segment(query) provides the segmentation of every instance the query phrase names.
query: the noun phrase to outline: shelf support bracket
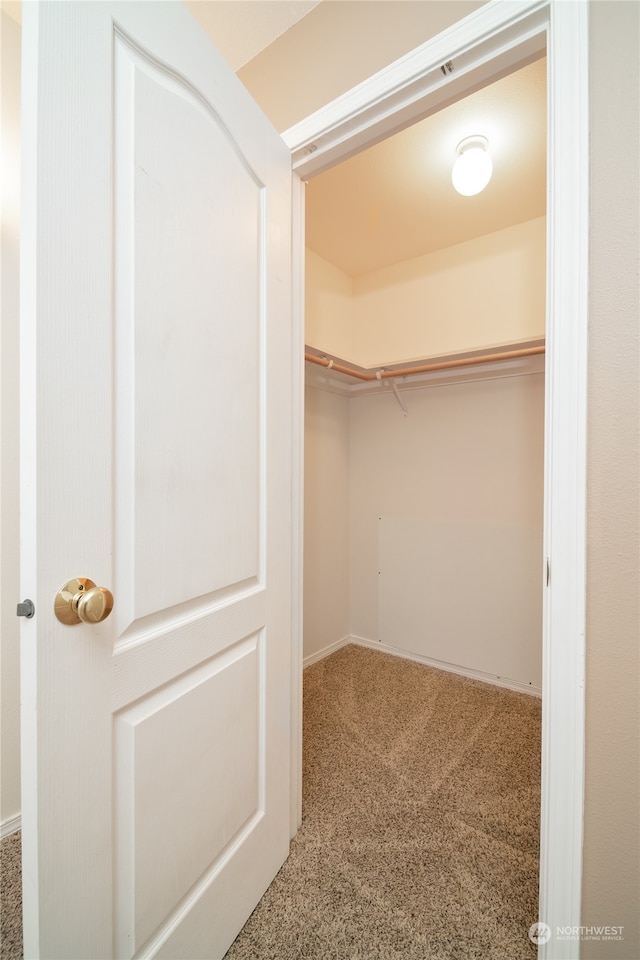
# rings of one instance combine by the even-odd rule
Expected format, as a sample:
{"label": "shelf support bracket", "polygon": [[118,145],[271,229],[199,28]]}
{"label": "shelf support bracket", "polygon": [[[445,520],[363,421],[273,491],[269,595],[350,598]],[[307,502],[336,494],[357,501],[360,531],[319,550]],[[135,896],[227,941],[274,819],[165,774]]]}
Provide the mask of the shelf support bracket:
{"label": "shelf support bracket", "polygon": [[397,388],[395,381],[391,380],[391,385],[394,395],[404,417],[408,417],[408,411],[404,403],[401,398],[400,394]]}
{"label": "shelf support bracket", "polygon": [[[408,417],[408,411],[402,400],[394,380],[391,380],[390,383],[392,389],[396,400],[401,410],[404,417]],[[376,378],[380,384],[382,381],[382,370],[378,370],[376,373]]]}

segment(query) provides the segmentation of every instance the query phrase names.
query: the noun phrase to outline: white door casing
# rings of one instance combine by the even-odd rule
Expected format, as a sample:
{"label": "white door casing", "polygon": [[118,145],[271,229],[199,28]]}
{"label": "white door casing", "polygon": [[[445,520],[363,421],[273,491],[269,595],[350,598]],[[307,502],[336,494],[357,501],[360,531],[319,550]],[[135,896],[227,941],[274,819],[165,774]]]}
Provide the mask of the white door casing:
{"label": "white door casing", "polygon": [[[24,9],[21,405],[22,429],[22,591],[35,601],[36,615],[22,627],[24,955],[53,957],[222,956],[288,853],[290,825],[291,469],[291,172],[289,151],[180,3],[32,4]],[[114,592],[114,613],[100,625],[63,626],[53,615],[55,591],[71,577],[89,577]]]}

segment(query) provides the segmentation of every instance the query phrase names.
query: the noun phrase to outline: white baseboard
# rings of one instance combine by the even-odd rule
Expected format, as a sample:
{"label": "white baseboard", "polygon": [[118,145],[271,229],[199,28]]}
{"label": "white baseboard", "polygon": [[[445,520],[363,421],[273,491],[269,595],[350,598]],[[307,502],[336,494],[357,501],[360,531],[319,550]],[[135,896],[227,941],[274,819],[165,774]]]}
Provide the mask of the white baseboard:
{"label": "white baseboard", "polygon": [[538,697],[542,696],[541,688],[533,685],[475,670],[386,645],[386,644],[355,635],[348,635],[304,658],[303,663],[303,669],[325,658],[348,644],[354,644],[384,653],[423,664],[440,670],[516,691]]}
{"label": "white baseboard", "polygon": [[336,651],[342,647],[352,642],[352,638],[348,635],[323,648],[315,653],[303,658],[303,669],[323,659]]}
{"label": "white baseboard", "polygon": [[355,635],[352,635],[339,645],[346,643],[351,643],[381,652],[427,665],[434,668],[483,682],[539,697],[543,694],[541,688],[515,680],[497,676],[424,656],[393,647]]}
{"label": "white baseboard", "polygon": [[14,833],[21,829],[21,816],[20,814],[12,818],[7,819],[0,824],[0,839],[1,839]]}

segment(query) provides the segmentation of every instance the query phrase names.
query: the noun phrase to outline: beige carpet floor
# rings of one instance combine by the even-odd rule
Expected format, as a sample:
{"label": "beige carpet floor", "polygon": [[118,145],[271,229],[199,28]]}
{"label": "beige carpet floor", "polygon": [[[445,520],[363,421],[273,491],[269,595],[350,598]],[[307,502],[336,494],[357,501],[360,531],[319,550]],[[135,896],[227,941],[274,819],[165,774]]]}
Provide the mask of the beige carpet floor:
{"label": "beige carpet floor", "polygon": [[18,831],[4,838],[0,842],[0,960],[18,960],[23,957],[22,938],[22,903],[21,880],[21,833]]}
{"label": "beige carpet floor", "polygon": [[[292,853],[227,954],[226,960],[531,960],[537,954],[526,933],[537,917],[540,742],[540,702],[534,698],[462,678],[364,648],[349,646],[305,670],[303,825],[292,845]],[[2,960],[16,960],[22,956],[19,904],[20,839],[18,834],[2,841],[2,931],[0,953]]]}
{"label": "beige carpet floor", "polygon": [[528,927],[537,919],[540,782],[540,700],[466,679],[361,647],[349,646],[304,671],[304,782],[303,821],[289,858],[227,954],[226,960],[483,960],[515,960],[537,956],[528,938]]}

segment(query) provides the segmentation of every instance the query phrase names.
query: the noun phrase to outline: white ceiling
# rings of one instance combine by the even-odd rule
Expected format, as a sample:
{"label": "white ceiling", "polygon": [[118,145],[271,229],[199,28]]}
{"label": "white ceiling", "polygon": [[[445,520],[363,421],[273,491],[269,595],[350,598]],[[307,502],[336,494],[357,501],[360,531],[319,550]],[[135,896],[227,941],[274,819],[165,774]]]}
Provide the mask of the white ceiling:
{"label": "white ceiling", "polygon": [[[546,214],[546,59],[541,59],[496,82],[309,181],[306,194],[307,247],[352,277],[457,244]],[[459,140],[475,134],[486,135],[495,168],[488,187],[476,197],[461,197],[451,185],[451,169]]]}

